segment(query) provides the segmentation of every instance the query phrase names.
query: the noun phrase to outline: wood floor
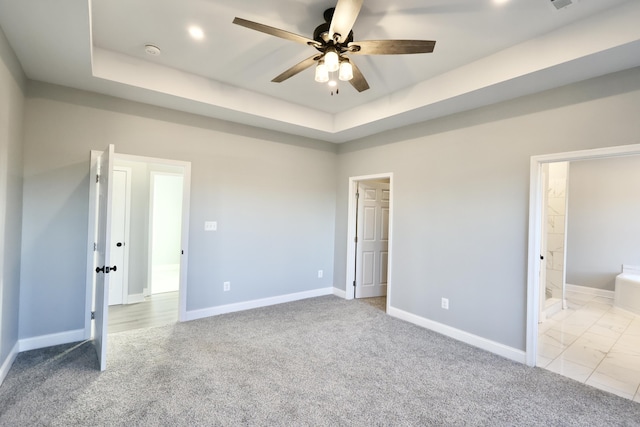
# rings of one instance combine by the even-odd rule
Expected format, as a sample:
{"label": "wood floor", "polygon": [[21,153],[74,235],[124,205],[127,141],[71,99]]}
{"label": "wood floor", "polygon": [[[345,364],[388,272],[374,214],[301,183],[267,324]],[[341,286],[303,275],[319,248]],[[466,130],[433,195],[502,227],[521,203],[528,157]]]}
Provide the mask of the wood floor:
{"label": "wood floor", "polygon": [[146,298],[145,302],[134,304],[110,306],[108,318],[108,333],[115,333],[129,330],[159,326],[178,322],[178,292],[168,292],[166,293],[156,294]]}

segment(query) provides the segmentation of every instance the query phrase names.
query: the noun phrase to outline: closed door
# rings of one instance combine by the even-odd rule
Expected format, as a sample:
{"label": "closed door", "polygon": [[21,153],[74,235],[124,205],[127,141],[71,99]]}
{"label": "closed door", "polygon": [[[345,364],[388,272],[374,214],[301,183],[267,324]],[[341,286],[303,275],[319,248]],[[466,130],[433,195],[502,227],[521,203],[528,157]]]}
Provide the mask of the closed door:
{"label": "closed door", "polygon": [[111,272],[109,292],[109,305],[126,304],[128,289],[126,277],[127,266],[125,249],[128,242],[127,229],[128,196],[127,185],[129,177],[127,169],[118,169],[114,168],[113,175],[112,221],[111,238],[111,258],[114,264],[119,267],[116,272]]}
{"label": "closed door", "polygon": [[360,182],[358,188],[358,213],[356,257],[356,298],[362,298],[382,296],[386,295],[387,285],[388,252],[389,238],[389,216],[390,184],[377,182]]}

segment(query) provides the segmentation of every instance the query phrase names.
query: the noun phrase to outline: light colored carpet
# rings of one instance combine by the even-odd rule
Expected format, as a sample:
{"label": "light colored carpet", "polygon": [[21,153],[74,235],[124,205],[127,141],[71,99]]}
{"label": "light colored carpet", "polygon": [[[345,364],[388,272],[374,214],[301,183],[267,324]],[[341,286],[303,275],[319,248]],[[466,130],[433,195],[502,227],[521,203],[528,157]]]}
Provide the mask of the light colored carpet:
{"label": "light colored carpet", "polygon": [[329,296],[167,326],[116,333],[109,336],[107,372],[98,373],[94,347],[88,342],[20,353],[0,390],[0,425],[96,425],[123,426],[152,425],[368,426],[381,425],[406,426],[443,425],[534,426],[593,426],[640,425],[640,405],[541,369],[527,367],[387,316],[383,311],[368,304]]}

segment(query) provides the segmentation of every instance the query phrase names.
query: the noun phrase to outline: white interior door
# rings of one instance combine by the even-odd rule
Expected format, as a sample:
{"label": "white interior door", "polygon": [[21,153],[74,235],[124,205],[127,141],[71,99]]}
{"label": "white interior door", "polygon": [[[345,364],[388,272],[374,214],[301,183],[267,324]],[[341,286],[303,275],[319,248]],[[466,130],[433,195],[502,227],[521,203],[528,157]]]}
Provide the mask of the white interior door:
{"label": "white interior door", "polygon": [[128,287],[126,274],[127,274],[126,250],[128,241],[128,180],[129,178],[127,169],[118,168],[113,171],[112,199],[111,248],[111,257],[113,264],[118,266],[117,270],[110,272],[109,301],[109,305],[127,304]]}
{"label": "white interior door", "polygon": [[111,263],[111,215],[112,195],[113,165],[114,145],[110,145],[98,159],[98,192],[97,227],[98,231],[96,265],[96,279],[94,341],[101,371],[106,369],[107,329],[109,286],[110,272],[118,268]]}
{"label": "white interior door", "polygon": [[360,182],[358,188],[357,250],[356,255],[356,298],[362,298],[382,296],[386,295],[387,286],[389,219],[390,183]]}

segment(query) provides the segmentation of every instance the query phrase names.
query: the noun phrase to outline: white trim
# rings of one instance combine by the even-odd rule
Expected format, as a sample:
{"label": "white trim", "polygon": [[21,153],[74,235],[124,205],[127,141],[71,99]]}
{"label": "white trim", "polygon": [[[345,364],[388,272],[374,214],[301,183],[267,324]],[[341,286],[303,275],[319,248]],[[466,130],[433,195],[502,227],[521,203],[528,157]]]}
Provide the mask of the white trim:
{"label": "white trim", "polygon": [[3,382],[11,368],[19,352],[19,342],[16,342],[14,346],[9,353],[7,357],[0,367],[0,387]]}
{"label": "white trim", "polygon": [[90,178],[88,219],[86,275],[85,281],[86,285],[85,306],[85,324],[84,328],[85,332],[84,339],[89,339],[92,335],[92,325],[91,314],[94,310],[95,276],[94,267],[95,269],[95,256],[94,245],[97,241],[97,214],[96,210],[97,206],[97,198],[96,183],[94,178],[97,174],[97,165],[98,159],[103,152],[95,150],[91,150],[90,155]]}
{"label": "white trim", "polygon": [[334,295],[341,298],[346,299],[346,291],[345,291],[341,289],[333,287],[333,295]]}
{"label": "white trim", "polygon": [[182,162],[183,170],[183,191],[182,222],[181,242],[182,246],[182,256],[180,264],[179,306],[179,321],[186,321],[187,289],[188,284],[187,280],[188,274],[188,254],[190,227],[190,212],[191,180],[191,162]]}
{"label": "white trim", "polygon": [[579,293],[594,296],[609,298],[613,299],[615,292],[613,291],[594,288],[577,285],[570,284],[566,284],[566,289],[567,291]]}
{"label": "white trim", "polygon": [[316,297],[330,295],[334,295],[334,287],[328,287],[313,290],[260,299],[219,306],[202,309],[187,311],[185,315],[185,321],[193,320],[229,313],[274,305]]}
{"label": "white trim", "polygon": [[389,209],[389,228],[388,232],[389,236],[387,280],[387,311],[390,307],[392,286],[392,257],[394,213],[394,185],[393,172],[350,177],[348,185],[348,211],[347,254],[347,259],[345,285],[345,299],[350,300],[354,298],[352,284],[355,279],[355,246],[354,237],[356,234],[355,226],[356,218],[356,208],[357,204],[355,195],[359,181],[389,179],[390,192]]}
{"label": "white trim", "polygon": [[19,340],[19,350],[20,352],[43,348],[64,344],[86,340],[84,328],[75,330],[29,338]]}
{"label": "white trim", "polygon": [[630,145],[577,151],[535,156],[531,156],[530,167],[529,221],[528,248],[527,301],[526,350],[526,364],[530,366],[536,366],[539,307],[539,274],[540,262],[539,258],[541,245],[540,239],[542,214],[541,209],[541,168],[543,163],[570,161],[638,155],[640,155],[640,144]]}
{"label": "white trim", "polygon": [[439,323],[393,307],[389,307],[386,312],[391,316],[408,322],[433,331],[473,346],[479,348],[520,363],[525,363],[525,352],[494,341],[489,340],[467,332]]}
{"label": "white trim", "polygon": [[127,302],[127,304],[132,304],[141,303],[145,301],[145,297],[143,293],[139,294],[134,294],[128,295]]}

